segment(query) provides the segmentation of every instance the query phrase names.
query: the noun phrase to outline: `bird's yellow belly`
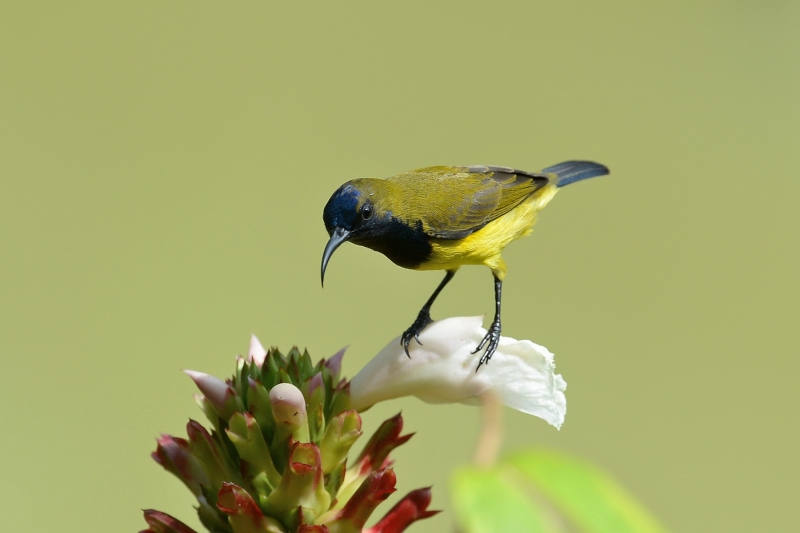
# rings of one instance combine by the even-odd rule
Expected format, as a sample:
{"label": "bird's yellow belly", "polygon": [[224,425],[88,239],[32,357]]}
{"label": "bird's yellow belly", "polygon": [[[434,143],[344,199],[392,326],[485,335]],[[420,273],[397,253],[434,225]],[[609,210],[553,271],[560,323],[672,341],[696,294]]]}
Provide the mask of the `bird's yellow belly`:
{"label": "bird's yellow belly", "polygon": [[531,198],[508,213],[492,221],[481,229],[462,239],[451,240],[439,239],[431,239],[432,252],[430,258],[416,269],[424,270],[456,269],[463,265],[487,265],[501,280],[505,276],[506,266],[501,256],[503,249],[514,240],[530,234],[537,218],[537,214],[552,198],[558,190],[556,186],[546,186],[535,194]]}

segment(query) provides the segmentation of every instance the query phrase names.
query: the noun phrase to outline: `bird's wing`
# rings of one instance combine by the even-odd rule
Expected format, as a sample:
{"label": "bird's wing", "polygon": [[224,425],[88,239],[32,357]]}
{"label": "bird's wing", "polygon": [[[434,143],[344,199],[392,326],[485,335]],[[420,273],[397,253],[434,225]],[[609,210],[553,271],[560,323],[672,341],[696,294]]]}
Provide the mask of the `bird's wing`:
{"label": "bird's wing", "polygon": [[481,228],[491,221],[509,212],[536,191],[548,183],[547,176],[534,174],[505,167],[483,166],[465,167],[432,167],[405,174],[403,181],[416,190],[406,200],[420,205],[410,205],[410,212],[418,214],[418,219],[422,221],[423,229],[429,236],[444,239],[461,239]]}

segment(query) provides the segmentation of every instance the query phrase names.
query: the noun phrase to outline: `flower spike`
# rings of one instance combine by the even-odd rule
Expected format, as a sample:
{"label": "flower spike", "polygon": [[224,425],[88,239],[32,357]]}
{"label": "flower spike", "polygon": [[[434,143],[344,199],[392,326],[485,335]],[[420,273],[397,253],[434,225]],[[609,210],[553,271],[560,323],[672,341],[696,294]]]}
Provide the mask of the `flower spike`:
{"label": "flower spike", "polygon": [[[350,381],[340,376],[343,349],[327,360],[312,361],[308,353],[294,348],[285,356],[275,348],[266,351],[254,335],[247,357],[237,357],[233,376],[225,381],[201,372],[186,371],[201,391],[195,399],[212,424],[208,429],[194,420],[188,421],[185,439],[162,434],[151,457],[181,480],[196,497],[198,516],[206,531],[233,533],[363,533],[365,524],[377,506],[395,491],[396,478],[389,457],[392,450],[407,441],[412,435],[402,435],[403,419],[399,414],[383,423],[348,470],[348,452],[362,433],[362,417],[351,405]],[[433,513],[426,510],[431,497],[426,488],[422,493],[412,492],[376,525],[375,533],[391,533]],[[144,515],[149,528],[141,533],[198,533],[167,514],[148,510]]]}

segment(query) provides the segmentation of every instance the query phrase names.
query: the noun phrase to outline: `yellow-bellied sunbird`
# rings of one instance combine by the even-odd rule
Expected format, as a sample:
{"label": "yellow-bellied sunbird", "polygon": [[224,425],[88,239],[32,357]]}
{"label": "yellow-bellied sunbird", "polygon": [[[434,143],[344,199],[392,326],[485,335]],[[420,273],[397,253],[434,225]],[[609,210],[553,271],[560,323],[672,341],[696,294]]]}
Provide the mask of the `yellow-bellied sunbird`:
{"label": "yellow-bellied sunbird", "polygon": [[387,179],[363,178],[348,181],[336,190],[324,208],[323,219],[330,238],[322,256],[321,275],[323,282],[327,263],[334,252],[345,240],[378,251],[399,266],[416,270],[446,270],[446,275],[400,339],[407,355],[411,338],[419,342],[418,334],[431,322],[430,309],[437,296],[462,265],[487,265],[493,273],[496,305],[494,320],[473,354],[486,347],[476,370],[489,361],[498,345],[501,331],[501,290],[507,267],[500,254],[510,242],[531,232],[538,213],[553,197],[561,186],[609,173],[607,167],[590,161],[567,161],[534,173],[496,166],[440,166],[424,168],[399,174]]}

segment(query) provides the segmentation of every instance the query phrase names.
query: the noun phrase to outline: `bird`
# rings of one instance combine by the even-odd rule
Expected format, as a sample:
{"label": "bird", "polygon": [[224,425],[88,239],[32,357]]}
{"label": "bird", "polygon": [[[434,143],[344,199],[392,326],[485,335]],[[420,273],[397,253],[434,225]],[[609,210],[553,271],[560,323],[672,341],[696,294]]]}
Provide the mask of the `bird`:
{"label": "bird", "polygon": [[445,270],[445,276],[421,309],[410,327],[403,332],[400,341],[408,357],[412,338],[420,345],[419,334],[432,321],[430,313],[433,302],[462,265],[483,265],[491,269],[494,280],[495,314],[491,325],[473,353],[485,349],[479,360],[476,371],[489,362],[500,342],[502,285],[508,269],[501,255],[508,243],[531,233],[539,211],[549,203],[561,187],[590,178],[610,174],[606,166],[590,161],[566,161],[537,172],[528,172],[502,166],[434,166],[401,173],[386,179],[360,178],[347,181],[333,193],[323,210],[323,219],[329,238],[322,255],[321,278],[323,286],[326,268],[334,251],[347,241],[381,253],[398,266],[415,270]]}

